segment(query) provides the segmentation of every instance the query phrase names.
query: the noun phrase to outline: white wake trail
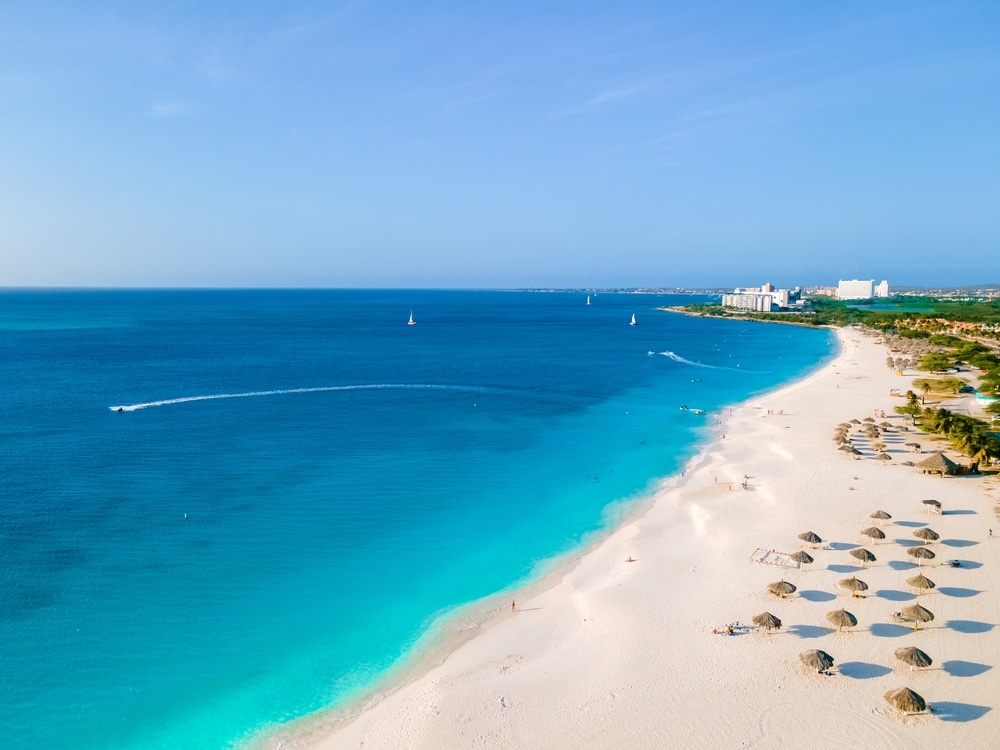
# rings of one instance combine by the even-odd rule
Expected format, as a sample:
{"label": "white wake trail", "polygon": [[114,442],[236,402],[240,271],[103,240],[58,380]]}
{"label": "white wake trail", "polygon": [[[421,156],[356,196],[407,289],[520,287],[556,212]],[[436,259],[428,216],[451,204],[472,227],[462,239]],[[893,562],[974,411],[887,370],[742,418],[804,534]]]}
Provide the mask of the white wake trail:
{"label": "white wake trail", "polygon": [[130,412],[148,408],[202,401],[311,393],[369,390],[440,390],[483,393],[493,390],[485,387],[434,384],[362,384],[358,385],[329,386],[230,393],[190,396],[124,405],[109,406],[110,410],[116,412]]}

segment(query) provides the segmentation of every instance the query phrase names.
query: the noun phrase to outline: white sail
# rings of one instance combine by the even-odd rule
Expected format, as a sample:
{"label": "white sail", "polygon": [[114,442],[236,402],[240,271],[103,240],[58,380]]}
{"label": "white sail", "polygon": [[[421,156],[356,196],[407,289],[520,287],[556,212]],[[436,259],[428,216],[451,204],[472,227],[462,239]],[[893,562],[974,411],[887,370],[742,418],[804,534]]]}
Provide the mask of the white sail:
{"label": "white sail", "polygon": [[412,311],[411,309],[408,324],[408,325],[412,326],[415,325],[415,320],[414,322],[413,315]]}
{"label": "white sail", "polygon": [[633,312],[630,324],[632,326],[638,326],[635,315]]}
{"label": "white sail", "polygon": [[588,295],[586,304],[589,305],[591,304],[591,299],[589,295]]}

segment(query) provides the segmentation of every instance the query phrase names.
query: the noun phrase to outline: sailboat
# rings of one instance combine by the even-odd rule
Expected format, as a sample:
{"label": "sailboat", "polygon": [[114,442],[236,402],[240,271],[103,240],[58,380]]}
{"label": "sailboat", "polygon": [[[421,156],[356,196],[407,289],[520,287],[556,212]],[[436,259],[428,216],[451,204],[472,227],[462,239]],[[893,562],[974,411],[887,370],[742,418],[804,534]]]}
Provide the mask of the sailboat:
{"label": "sailboat", "polygon": [[631,319],[630,325],[633,326],[637,326],[638,324],[636,320],[635,314],[633,312]]}
{"label": "sailboat", "polygon": [[591,299],[589,295],[588,295],[586,303],[587,306],[591,305]]}
{"label": "sailboat", "polygon": [[411,326],[416,325],[415,320],[414,322],[413,315],[412,311],[411,309],[409,319],[407,325]]}

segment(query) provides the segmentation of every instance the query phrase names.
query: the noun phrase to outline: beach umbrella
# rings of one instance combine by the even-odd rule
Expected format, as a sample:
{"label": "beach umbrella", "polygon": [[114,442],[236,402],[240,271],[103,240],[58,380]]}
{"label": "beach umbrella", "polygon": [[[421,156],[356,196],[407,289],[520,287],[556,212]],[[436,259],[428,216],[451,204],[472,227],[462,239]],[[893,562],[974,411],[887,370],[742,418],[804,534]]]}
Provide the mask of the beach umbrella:
{"label": "beach umbrella", "polygon": [[891,430],[892,426],[892,424],[885,421],[881,422],[878,426],[886,430]]}
{"label": "beach umbrella", "polygon": [[920,452],[921,448],[920,444],[915,442],[905,443],[905,447],[911,448],[913,452]]}
{"label": "beach umbrella", "polygon": [[851,613],[843,609],[828,612],[826,616],[828,621],[837,626],[839,632],[844,627],[853,627],[857,625],[857,618]]}
{"label": "beach umbrella", "polygon": [[878,510],[869,517],[880,521],[880,526],[883,524],[884,520],[888,520],[892,518],[890,514],[882,510]]}
{"label": "beach umbrella", "polygon": [[849,554],[853,557],[861,561],[863,566],[866,562],[873,562],[877,559],[873,553],[864,548],[858,548],[849,551]]}
{"label": "beach umbrella", "polygon": [[770,592],[782,598],[795,592],[798,589],[795,585],[786,581],[782,580],[769,584],[767,588]]}
{"label": "beach umbrella", "polygon": [[808,564],[814,562],[814,558],[805,551],[799,551],[790,555],[790,559],[796,562],[803,564]]}
{"label": "beach umbrella", "polygon": [[885,700],[891,705],[901,711],[908,713],[916,713],[925,711],[927,707],[926,703],[920,695],[908,688],[904,687],[886,692],[884,696]]}
{"label": "beach umbrella", "polygon": [[937,586],[933,581],[921,574],[907,580],[907,584],[915,588],[923,590],[929,590],[934,588]]}
{"label": "beach umbrella", "polygon": [[827,670],[833,665],[834,661],[833,657],[821,650],[814,649],[800,653],[800,659],[803,664],[820,672]]}
{"label": "beach umbrella", "polygon": [[939,534],[927,527],[921,528],[913,532],[913,535],[927,542],[936,541],[940,538]]}
{"label": "beach umbrella", "polygon": [[876,421],[874,417],[869,416],[865,418],[864,418],[863,422],[868,423],[873,423]]}
{"label": "beach umbrella", "polygon": [[855,453],[857,452],[855,448],[848,442],[839,446],[839,450],[849,453]]}
{"label": "beach umbrella", "polygon": [[862,535],[869,537],[874,540],[882,540],[886,538],[885,534],[880,528],[876,527],[870,527],[861,531]]}
{"label": "beach umbrella", "polygon": [[925,623],[934,620],[934,614],[919,604],[915,604],[901,610],[901,614],[905,617],[914,621],[914,630],[918,629],[919,623],[923,622]]}
{"label": "beach umbrella", "polygon": [[837,425],[837,429],[850,429],[851,427],[851,423],[847,422],[842,422]]}
{"label": "beach umbrella", "polygon": [[937,555],[928,548],[922,546],[908,549],[906,554],[921,560],[928,560],[932,559]]}
{"label": "beach umbrella", "polygon": [[855,448],[852,448],[851,453],[853,455],[856,457],[863,455],[861,451]]}
{"label": "beach umbrella", "polygon": [[930,666],[933,662],[931,658],[924,652],[918,648],[914,647],[902,647],[895,650],[894,654],[897,658],[910,666],[911,672],[914,667],[924,668]]}
{"label": "beach umbrella", "polygon": [[768,612],[764,612],[752,618],[753,623],[758,626],[770,631],[781,628],[782,624],[780,619],[774,615]]}
{"label": "beach umbrella", "polygon": [[819,544],[823,542],[823,539],[813,532],[811,531],[805,531],[807,532],[800,533],[797,537],[801,540],[811,544]]}
{"label": "beach umbrella", "polygon": [[855,418],[850,420],[850,424],[855,425],[860,425],[861,423],[861,421]]}
{"label": "beach umbrella", "polygon": [[883,451],[878,454],[878,459],[883,462],[888,462],[892,460],[892,456],[888,453]]}
{"label": "beach umbrella", "polygon": [[852,577],[847,579],[843,579],[838,583],[841,587],[851,591],[853,596],[863,591],[867,591],[869,587],[867,583],[855,577]]}

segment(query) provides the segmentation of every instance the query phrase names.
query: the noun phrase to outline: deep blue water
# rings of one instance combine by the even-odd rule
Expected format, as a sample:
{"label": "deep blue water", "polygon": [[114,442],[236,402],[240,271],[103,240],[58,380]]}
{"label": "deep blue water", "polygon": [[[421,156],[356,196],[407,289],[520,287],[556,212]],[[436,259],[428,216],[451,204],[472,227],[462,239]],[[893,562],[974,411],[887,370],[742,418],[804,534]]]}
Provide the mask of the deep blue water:
{"label": "deep blue water", "polygon": [[[802,375],[833,351],[828,331],[686,317],[654,310],[696,298],[622,295],[562,293],[355,291],[0,292],[0,733],[7,748],[219,748],[237,744],[261,729],[348,699],[399,660],[440,614],[531,578],[540,563],[573,549],[609,523],[608,505],[632,502],[691,457],[715,420],[678,409],[681,404],[711,411]],[[418,325],[404,325],[411,308]]]}

